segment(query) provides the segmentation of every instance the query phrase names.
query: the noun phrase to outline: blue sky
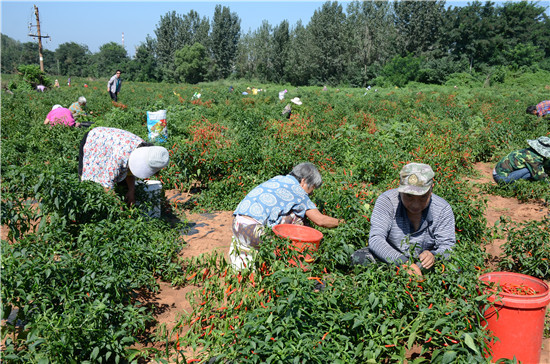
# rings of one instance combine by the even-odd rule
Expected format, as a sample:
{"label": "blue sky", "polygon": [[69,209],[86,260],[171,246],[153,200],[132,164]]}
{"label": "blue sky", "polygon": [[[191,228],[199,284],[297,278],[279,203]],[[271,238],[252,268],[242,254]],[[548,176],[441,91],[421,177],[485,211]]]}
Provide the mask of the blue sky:
{"label": "blue sky", "polygon": [[[258,29],[264,19],[272,25],[277,25],[286,19],[292,28],[300,18],[305,26],[308,23],[315,10],[319,10],[325,1],[161,1],[43,1],[11,1],[1,0],[1,32],[21,42],[26,42],[34,40],[28,34],[36,34],[36,28],[29,29],[29,23],[36,24],[33,5],[38,5],[42,35],[48,35],[52,38],[43,40],[43,48],[53,51],[62,43],[71,42],[87,45],[91,52],[96,53],[101,45],[111,42],[122,43],[122,33],[124,33],[124,44],[130,56],[134,55],[135,47],[145,40],[148,34],[155,38],[154,31],[163,15],[171,11],[183,15],[192,10],[197,11],[201,17],[206,17],[212,20],[216,4],[229,7],[230,11],[237,13],[241,21],[241,31],[245,33]],[[467,5],[469,1],[447,1],[446,4],[456,6]],[[550,1],[538,1],[541,6],[550,7]],[[348,1],[338,1],[345,7]]]}

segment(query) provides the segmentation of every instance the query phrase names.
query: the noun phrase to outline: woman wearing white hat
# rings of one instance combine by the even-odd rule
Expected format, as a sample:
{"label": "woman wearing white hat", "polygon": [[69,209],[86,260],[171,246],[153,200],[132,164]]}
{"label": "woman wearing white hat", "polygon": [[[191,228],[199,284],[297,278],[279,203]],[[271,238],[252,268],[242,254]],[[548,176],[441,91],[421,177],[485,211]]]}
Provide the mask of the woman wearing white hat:
{"label": "woman wearing white hat", "polygon": [[550,181],[549,175],[550,169],[550,137],[542,136],[534,140],[527,140],[530,147],[512,152],[499,161],[493,171],[493,177],[496,183],[509,183],[520,179],[537,181],[542,180]]}
{"label": "woman wearing white hat", "polygon": [[118,183],[125,181],[128,187],[128,191],[126,195],[126,202],[130,205],[135,204],[135,178],[149,178],[167,165],[169,161],[169,153],[164,147],[156,146],[146,142],[141,138],[125,130],[105,127],[97,127],[85,134],[80,144],[79,161],[79,175],[82,181],[89,180],[101,184],[106,190],[111,189]]}

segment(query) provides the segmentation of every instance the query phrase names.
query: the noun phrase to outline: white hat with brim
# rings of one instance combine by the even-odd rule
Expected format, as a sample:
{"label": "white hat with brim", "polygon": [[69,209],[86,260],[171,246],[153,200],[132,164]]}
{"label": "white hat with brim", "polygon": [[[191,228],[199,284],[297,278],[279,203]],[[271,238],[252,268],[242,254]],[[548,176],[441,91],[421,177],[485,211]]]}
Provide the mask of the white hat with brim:
{"label": "white hat with brim", "polygon": [[58,104],[57,104],[53,106],[52,109],[53,110],[58,109],[56,108],[61,108],[62,106]]}
{"label": "white hat with brim", "polygon": [[550,137],[542,136],[534,140],[527,140],[527,143],[539,154],[546,158],[550,158]]}
{"label": "white hat with brim", "polygon": [[293,103],[298,105],[302,105],[302,101],[297,97],[296,97],[292,99],[291,98],[291,102],[293,102]]}
{"label": "white hat with brim", "polygon": [[131,172],[134,176],[141,179],[148,178],[156,173],[160,170],[168,165],[169,161],[169,154],[166,148],[158,146],[146,147],[136,148],[130,155],[128,165]]}

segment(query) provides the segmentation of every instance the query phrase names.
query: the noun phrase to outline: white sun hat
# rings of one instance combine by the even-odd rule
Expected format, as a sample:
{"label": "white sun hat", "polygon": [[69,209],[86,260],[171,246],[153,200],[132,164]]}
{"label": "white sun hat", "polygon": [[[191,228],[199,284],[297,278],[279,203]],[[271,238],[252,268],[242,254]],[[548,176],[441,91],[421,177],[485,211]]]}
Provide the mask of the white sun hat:
{"label": "white sun hat", "polygon": [[293,102],[293,103],[298,105],[302,105],[302,101],[297,97],[296,97],[292,99],[291,98],[291,102]]}
{"label": "white sun hat", "polygon": [[130,170],[133,175],[141,179],[150,177],[169,164],[169,153],[164,147],[156,146],[146,147],[136,148],[130,155],[128,165]]}

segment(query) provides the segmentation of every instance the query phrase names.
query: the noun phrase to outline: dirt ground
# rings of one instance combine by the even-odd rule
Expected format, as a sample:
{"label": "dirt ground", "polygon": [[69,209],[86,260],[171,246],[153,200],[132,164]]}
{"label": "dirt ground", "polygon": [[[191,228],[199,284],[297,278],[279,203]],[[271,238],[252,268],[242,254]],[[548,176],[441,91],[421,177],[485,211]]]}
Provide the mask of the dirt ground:
{"label": "dirt ground", "polygon": [[[225,254],[227,259],[231,236],[232,211],[220,211],[215,213],[205,214],[188,214],[187,219],[193,223],[193,227],[184,240],[188,243],[181,252],[182,257],[192,257],[204,253],[210,252],[217,249]],[[532,220],[541,220],[549,213],[549,209],[541,204],[525,203],[520,203],[515,199],[505,198],[497,196],[487,195],[488,205],[486,213],[487,225],[491,227],[504,215],[517,222]],[[175,289],[168,283],[160,282],[160,291],[153,299],[159,310],[157,317],[159,324],[165,324],[167,328],[173,328],[178,314],[184,311],[190,311],[191,309],[185,295],[193,288],[187,287],[183,289]],[[487,163],[479,163],[474,167],[481,175],[470,180],[474,183],[494,183],[492,177],[492,165]],[[171,206],[180,205],[186,200],[186,195],[178,192],[169,190],[164,193]],[[502,240],[496,240],[486,246],[486,251],[493,256],[499,256],[502,252],[501,245],[505,242]],[[550,339],[544,339],[540,363],[550,363]],[[187,354],[192,356],[192,352],[188,350]]]}

